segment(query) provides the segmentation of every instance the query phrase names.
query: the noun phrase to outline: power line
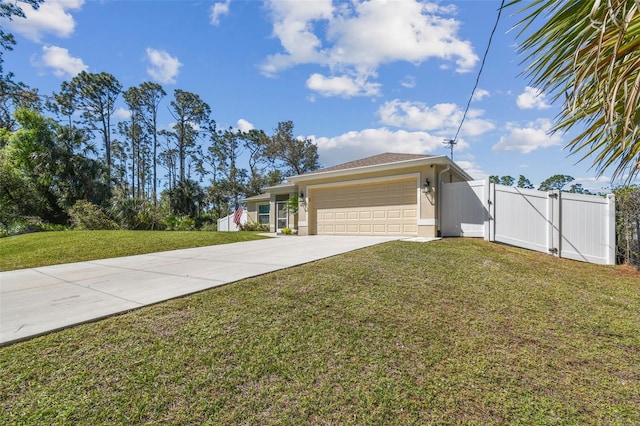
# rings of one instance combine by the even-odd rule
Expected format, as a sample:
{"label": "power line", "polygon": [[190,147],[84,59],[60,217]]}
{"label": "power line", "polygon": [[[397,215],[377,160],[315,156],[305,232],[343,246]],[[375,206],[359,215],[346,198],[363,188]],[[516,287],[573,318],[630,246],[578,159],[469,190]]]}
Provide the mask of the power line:
{"label": "power line", "polygon": [[453,145],[455,145],[464,122],[468,113],[474,94],[477,89],[481,74],[483,70],[490,47],[492,43],[492,40],[498,25],[500,18],[502,10],[504,7],[504,0],[502,0],[500,5],[495,23],[490,35],[487,47],[484,53],[480,68],[477,75],[474,86],[466,106],[462,119],[453,139],[444,140],[446,144],[451,146],[452,158],[453,156]]}

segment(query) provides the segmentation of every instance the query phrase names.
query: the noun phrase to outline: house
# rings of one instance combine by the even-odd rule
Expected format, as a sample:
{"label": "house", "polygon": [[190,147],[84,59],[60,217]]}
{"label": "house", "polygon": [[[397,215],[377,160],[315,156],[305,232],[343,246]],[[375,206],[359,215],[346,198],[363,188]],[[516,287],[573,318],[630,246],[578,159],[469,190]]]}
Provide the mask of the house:
{"label": "house", "polygon": [[[385,153],[287,178],[287,183],[265,188],[263,194],[246,198],[248,220],[269,225],[271,232],[278,232],[285,228],[296,229],[299,235],[331,234],[336,235],[388,235],[434,237],[440,234],[439,221],[441,183],[473,180],[468,174],[446,156],[434,156],[414,154]],[[298,211],[288,208],[289,200],[298,196]]]}

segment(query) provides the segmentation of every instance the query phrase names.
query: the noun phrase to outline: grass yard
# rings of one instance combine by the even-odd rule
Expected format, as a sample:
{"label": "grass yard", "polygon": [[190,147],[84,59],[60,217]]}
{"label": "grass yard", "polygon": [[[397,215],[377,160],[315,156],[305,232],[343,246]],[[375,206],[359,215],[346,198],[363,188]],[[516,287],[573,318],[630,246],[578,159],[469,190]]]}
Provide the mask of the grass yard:
{"label": "grass yard", "polygon": [[4,271],[50,265],[164,251],[229,243],[264,238],[253,232],[214,232],[192,231],[61,231],[57,232],[43,232],[0,238],[0,271]]}
{"label": "grass yard", "polygon": [[5,424],[289,424],[606,424],[640,424],[640,274],[624,267],[599,266],[558,259],[548,255],[471,239],[447,239],[431,243],[392,242],[234,284],[0,348],[0,423]]}

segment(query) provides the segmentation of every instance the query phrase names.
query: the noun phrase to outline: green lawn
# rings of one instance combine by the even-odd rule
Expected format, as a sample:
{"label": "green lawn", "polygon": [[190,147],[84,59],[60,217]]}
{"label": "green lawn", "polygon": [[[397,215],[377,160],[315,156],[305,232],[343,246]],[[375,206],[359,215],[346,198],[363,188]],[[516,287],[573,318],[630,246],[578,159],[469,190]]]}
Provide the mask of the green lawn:
{"label": "green lawn", "polygon": [[559,259],[543,254],[470,239],[448,239],[430,243],[392,242],[248,280],[0,348],[0,424],[8,424],[368,424],[640,424],[640,274],[624,267],[599,266]]}
{"label": "green lawn", "polygon": [[189,231],[66,231],[62,232],[43,232],[0,238],[0,271],[28,268],[34,267],[131,255],[220,244],[264,238],[253,232],[211,232]]}

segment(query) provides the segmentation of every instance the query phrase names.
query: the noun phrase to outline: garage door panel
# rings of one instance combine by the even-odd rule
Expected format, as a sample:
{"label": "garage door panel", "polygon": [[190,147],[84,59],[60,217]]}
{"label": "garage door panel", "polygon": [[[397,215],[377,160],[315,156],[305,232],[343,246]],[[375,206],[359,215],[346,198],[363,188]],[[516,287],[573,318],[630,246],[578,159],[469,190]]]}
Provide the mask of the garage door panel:
{"label": "garage door panel", "polygon": [[369,224],[360,224],[359,227],[359,233],[365,234],[369,234],[372,233],[372,226]]}
{"label": "garage door panel", "polygon": [[387,215],[388,219],[400,219],[402,216],[402,211],[399,209],[395,209],[393,210],[389,210],[387,211]]}
{"label": "garage door panel", "polygon": [[310,195],[317,220],[316,229],[318,234],[358,234],[381,235],[417,235],[417,186],[416,178],[386,182],[379,182],[349,186],[315,189]]}
{"label": "garage door panel", "polygon": [[385,210],[374,210],[373,213],[373,218],[376,219],[386,219],[387,217],[387,211]]}
{"label": "garage door panel", "polygon": [[416,219],[417,221],[417,209],[404,209],[403,208],[402,213],[403,218],[408,219]]}

